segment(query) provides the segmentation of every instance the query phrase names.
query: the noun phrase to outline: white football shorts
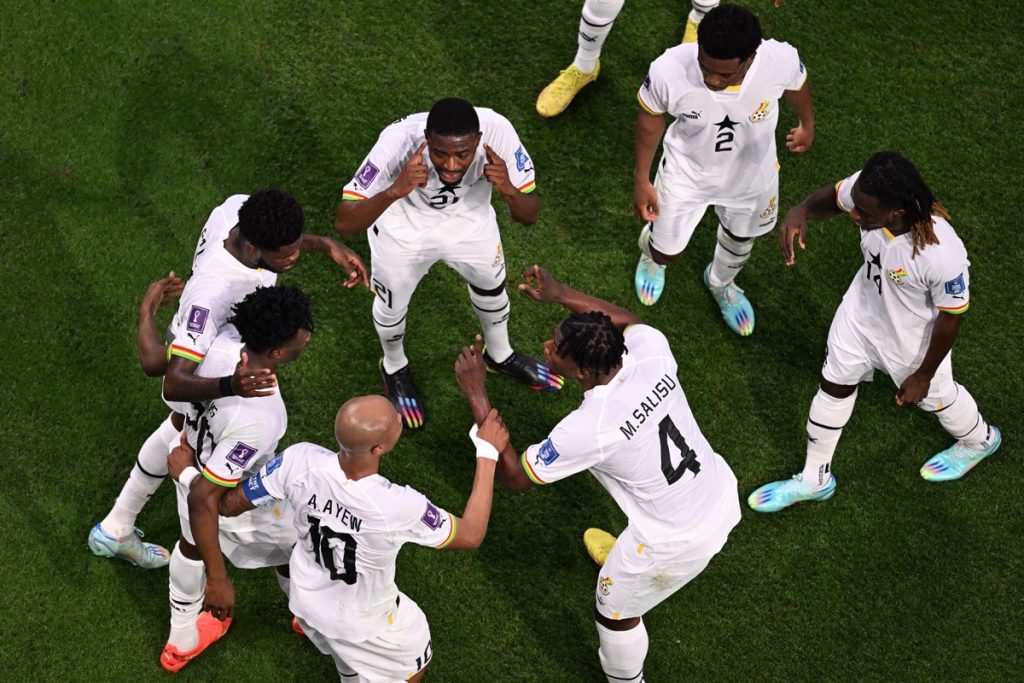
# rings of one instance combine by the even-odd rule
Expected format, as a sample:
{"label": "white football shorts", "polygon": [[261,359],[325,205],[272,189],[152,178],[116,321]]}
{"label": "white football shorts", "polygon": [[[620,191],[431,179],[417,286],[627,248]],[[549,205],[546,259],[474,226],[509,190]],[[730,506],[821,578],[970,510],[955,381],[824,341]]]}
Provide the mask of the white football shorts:
{"label": "white football shorts", "polygon": [[[285,565],[289,563],[291,552],[298,539],[293,520],[294,510],[287,501],[278,501],[271,505],[263,506],[233,518],[219,517],[219,541],[222,553],[235,567],[242,569],[252,569]],[[181,483],[175,481],[179,518],[182,537],[191,544],[195,543],[190,527],[186,489]]]}
{"label": "white football shorts", "polygon": [[[840,305],[831,324],[827,341],[826,354],[821,373],[824,379],[835,384],[850,386],[872,380],[874,371],[878,370],[887,374],[898,387],[918,368],[914,358],[908,358],[905,363],[898,363],[888,358],[879,351],[877,344],[856,325],[847,306]],[[928,394],[918,406],[925,410],[934,411],[950,403],[956,398],[957,391],[952,372],[951,353],[943,359],[931,381]]]}
{"label": "white football shorts", "polygon": [[492,220],[476,225],[446,225],[444,229],[458,230],[464,237],[456,242],[439,243],[426,240],[422,243],[412,245],[394,240],[383,230],[369,229],[368,238],[371,249],[371,280],[376,293],[382,304],[393,312],[399,313],[406,309],[419,282],[436,262],[442,261],[461,275],[466,282],[480,289],[491,290],[503,285],[506,277],[506,265],[497,223]]}
{"label": "white football shorts", "polygon": [[740,238],[756,238],[769,232],[775,227],[778,217],[778,174],[774,174],[774,181],[764,191],[748,200],[738,201],[735,206],[722,206],[700,199],[688,199],[676,197],[658,190],[659,213],[657,218],[652,224],[652,247],[662,254],[675,255],[684,251],[694,232],[709,207],[714,206],[719,221],[730,233]]}
{"label": "white football shorts", "polygon": [[301,618],[296,618],[311,642],[323,653],[332,657],[342,679],[370,683],[394,683],[406,681],[427,665],[432,657],[432,651],[429,627],[425,615],[416,602],[400,592],[392,624],[382,634],[357,643],[327,638]]}

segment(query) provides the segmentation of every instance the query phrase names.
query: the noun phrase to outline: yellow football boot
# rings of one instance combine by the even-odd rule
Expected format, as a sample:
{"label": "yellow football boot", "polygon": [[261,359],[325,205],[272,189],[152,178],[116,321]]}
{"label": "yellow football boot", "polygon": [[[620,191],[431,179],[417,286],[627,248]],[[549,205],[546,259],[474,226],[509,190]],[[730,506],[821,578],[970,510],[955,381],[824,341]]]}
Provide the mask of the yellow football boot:
{"label": "yellow football boot", "polygon": [[588,553],[596,564],[603,566],[616,541],[616,537],[603,530],[595,528],[589,528],[584,533],[583,540]]}
{"label": "yellow football boot", "polygon": [[546,87],[539,95],[536,104],[536,110],[543,117],[548,118],[556,116],[564,111],[583,87],[596,79],[600,70],[600,60],[598,60],[593,71],[586,74],[573,65],[560,72],[559,76]]}

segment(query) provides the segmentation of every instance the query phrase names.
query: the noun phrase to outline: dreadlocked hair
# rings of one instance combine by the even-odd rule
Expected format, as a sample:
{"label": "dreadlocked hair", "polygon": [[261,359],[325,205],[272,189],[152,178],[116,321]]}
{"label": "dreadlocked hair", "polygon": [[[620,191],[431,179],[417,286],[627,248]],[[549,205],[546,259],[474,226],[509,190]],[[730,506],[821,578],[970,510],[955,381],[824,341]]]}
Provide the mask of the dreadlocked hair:
{"label": "dreadlocked hair", "polygon": [[885,206],[904,210],[904,219],[911,227],[911,234],[914,247],[912,258],[927,246],[940,243],[934,232],[933,214],[948,219],[949,212],[935,197],[912,162],[895,151],[883,151],[872,156],[866,163],[858,181],[861,191],[877,199]]}
{"label": "dreadlocked hair", "polygon": [[591,371],[595,376],[607,375],[612,369],[618,367],[626,350],[623,333],[612,323],[610,316],[600,312],[593,311],[585,313],[574,312],[560,325],[561,339],[556,350],[559,356],[569,355],[582,369]]}
{"label": "dreadlocked hair", "polygon": [[226,321],[236,327],[244,344],[251,350],[260,353],[279,347],[291,340],[303,329],[312,332],[314,328],[309,299],[298,286],[290,285],[278,285],[278,286],[258,288],[232,307],[233,315]]}

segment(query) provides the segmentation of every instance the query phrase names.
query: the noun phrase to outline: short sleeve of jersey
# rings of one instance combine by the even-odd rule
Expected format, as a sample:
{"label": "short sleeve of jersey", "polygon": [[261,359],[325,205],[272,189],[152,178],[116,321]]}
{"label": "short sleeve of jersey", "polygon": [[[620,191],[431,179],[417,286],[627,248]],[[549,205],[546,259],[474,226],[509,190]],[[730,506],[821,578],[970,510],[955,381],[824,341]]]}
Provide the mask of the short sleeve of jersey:
{"label": "short sleeve of jersey", "polygon": [[669,79],[670,74],[665,71],[672,65],[662,57],[653,62],[650,66],[648,73],[637,94],[638,101],[643,110],[650,114],[657,116],[663,115],[668,111],[670,102]]}
{"label": "short sleeve of jersey", "polygon": [[[947,313],[958,314],[965,312],[969,306],[969,281],[968,260],[966,252],[958,241],[956,245],[946,245],[940,244],[937,258],[929,264],[927,278],[933,302],[938,309]],[[938,249],[934,245],[927,249]]]}
{"label": "short sleeve of jersey", "polygon": [[[260,471],[249,478],[243,486],[243,492],[248,501],[257,507],[270,504],[287,497],[287,488],[291,473],[294,469],[293,465],[301,456],[294,445],[268,461]],[[285,455],[290,455],[286,460]]]}
{"label": "short sleeve of jersey", "polygon": [[532,159],[521,142],[517,133],[512,125],[506,118],[495,113],[490,113],[492,123],[486,127],[482,122],[482,127],[486,128],[484,140],[506,163],[510,182],[522,193],[532,193],[536,188],[534,165]]}
{"label": "short sleeve of jersey", "polygon": [[194,278],[192,291],[186,291],[179,306],[175,327],[177,333],[170,347],[170,355],[182,357],[197,363],[202,361],[220,330],[225,312],[221,310],[223,306],[223,295],[212,291],[204,285],[200,278]]}
{"label": "short sleeve of jersey", "polygon": [[594,420],[585,411],[585,406],[582,406],[559,422],[543,442],[529,446],[521,457],[521,464],[529,478],[536,484],[541,485],[555,482],[587,469],[599,463],[601,459],[601,453],[594,432]]}
{"label": "short sleeve of jersey", "polygon": [[237,486],[250,463],[264,455],[268,451],[276,446],[276,440],[262,423],[252,421],[239,424],[233,424],[221,434],[221,439],[215,446],[213,452],[205,462],[202,473],[210,481],[218,485],[230,488]]}
{"label": "short sleeve of jersey", "polygon": [[401,168],[415,148],[408,149],[408,144],[402,131],[395,123],[382,132],[373,148],[361,164],[355,175],[343,189],[342,200],[357,201],[374,196],[387,189],[400,172]]}
{"label": "short sleeve of jersey", "polygon": [[397,542],[410,542],[429,547],[444,548],[452,542],[457,532],[457,524],[455,516],[435,505],[421,493],[410,487],[392,487],[394,498],[384,502],[392,512],[395,524],[394,537]]}
{"label": "short sleeve of jersey", "polygon": [[836,202],[839,209],[847,213],[851,212],[854,208],[852,197],[852,188],[862,171],[857,171],[852,175],[844,179],[837,182],[835,186],[836,192]]}
{"label": "short sleeve of jersey", "polygon": [[790,91],[795,91],[801,89],[807,80],[807,71],[796,49],[787,43],[777,43],[781,62],[780,69],[784,89]]}
{"label": "short sleeve of jersey", "polygon": [[667,339],[663,333],[653,327],[642,324],[636,324],[628,326],[623,334],[628,354],[637,359],[653,356],[671,356],[671,350]]}

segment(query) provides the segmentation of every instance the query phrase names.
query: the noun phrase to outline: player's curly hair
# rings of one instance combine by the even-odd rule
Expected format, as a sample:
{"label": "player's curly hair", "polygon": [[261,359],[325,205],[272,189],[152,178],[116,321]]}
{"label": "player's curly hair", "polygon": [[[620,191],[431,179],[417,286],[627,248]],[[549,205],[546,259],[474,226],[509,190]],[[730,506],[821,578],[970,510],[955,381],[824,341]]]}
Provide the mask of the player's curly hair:
{"label": "player's curly hair", "polygon": [[304,228],[304,214],[301,206],[292,194],[276,189],[266,189],[255,192],[245,200],[238,212],[239,230],[242,236],[259,249],[274,250],[297,241],[302,235]]}
{"label": "player's curly hair", "polygon": [[754,54],[762,41],[762,31],[758,17],[745,7],[728,4],[722,4],[707,13],[697,26],[697,43],[709,57],[722,60],[737,59],[743,62]]}
{"label": "player's curly hair", "polygon": [[459,136],[468,135],[480,132],[479,118],[473,106],[466,100],[459,98],[446,98],[438,101],[432,106],[426,121],[426,132],[442,136]]}
{"label": "player's curly hair", "polygon": [[949,219],[948,211],[935,197],[912,162],[895,151],[884,151],[875,154],[867,161],[858,179],[858,185],[861,191],[877,199],[886,207],[904,210],[904,222],[910,226],[914,248],[912,258],[928,245],[940,243],[934,232],[933,214]]}
{"label": "player's curly hair", "polygon": [[260,287],[232,306],[233,315],[226,321],[236,327],[244,344],[251,350],[260,353],[279,347],[294,338],[303,329],[313,333],[314,328],[309,299],[298,286],[291,285],[279,285],[271,287]]}
{"label": "player's curly hair", "polygon": [[556,349],[559,356],[569,356],[578,364],[581,369],[588,370],[596,376],[607,375],[610,371],[619,366],[626,348],[622,331],[614,325],[610,317],[598,311],[592,311],[586,313],[574,312],[560,325],[561,339]]}

